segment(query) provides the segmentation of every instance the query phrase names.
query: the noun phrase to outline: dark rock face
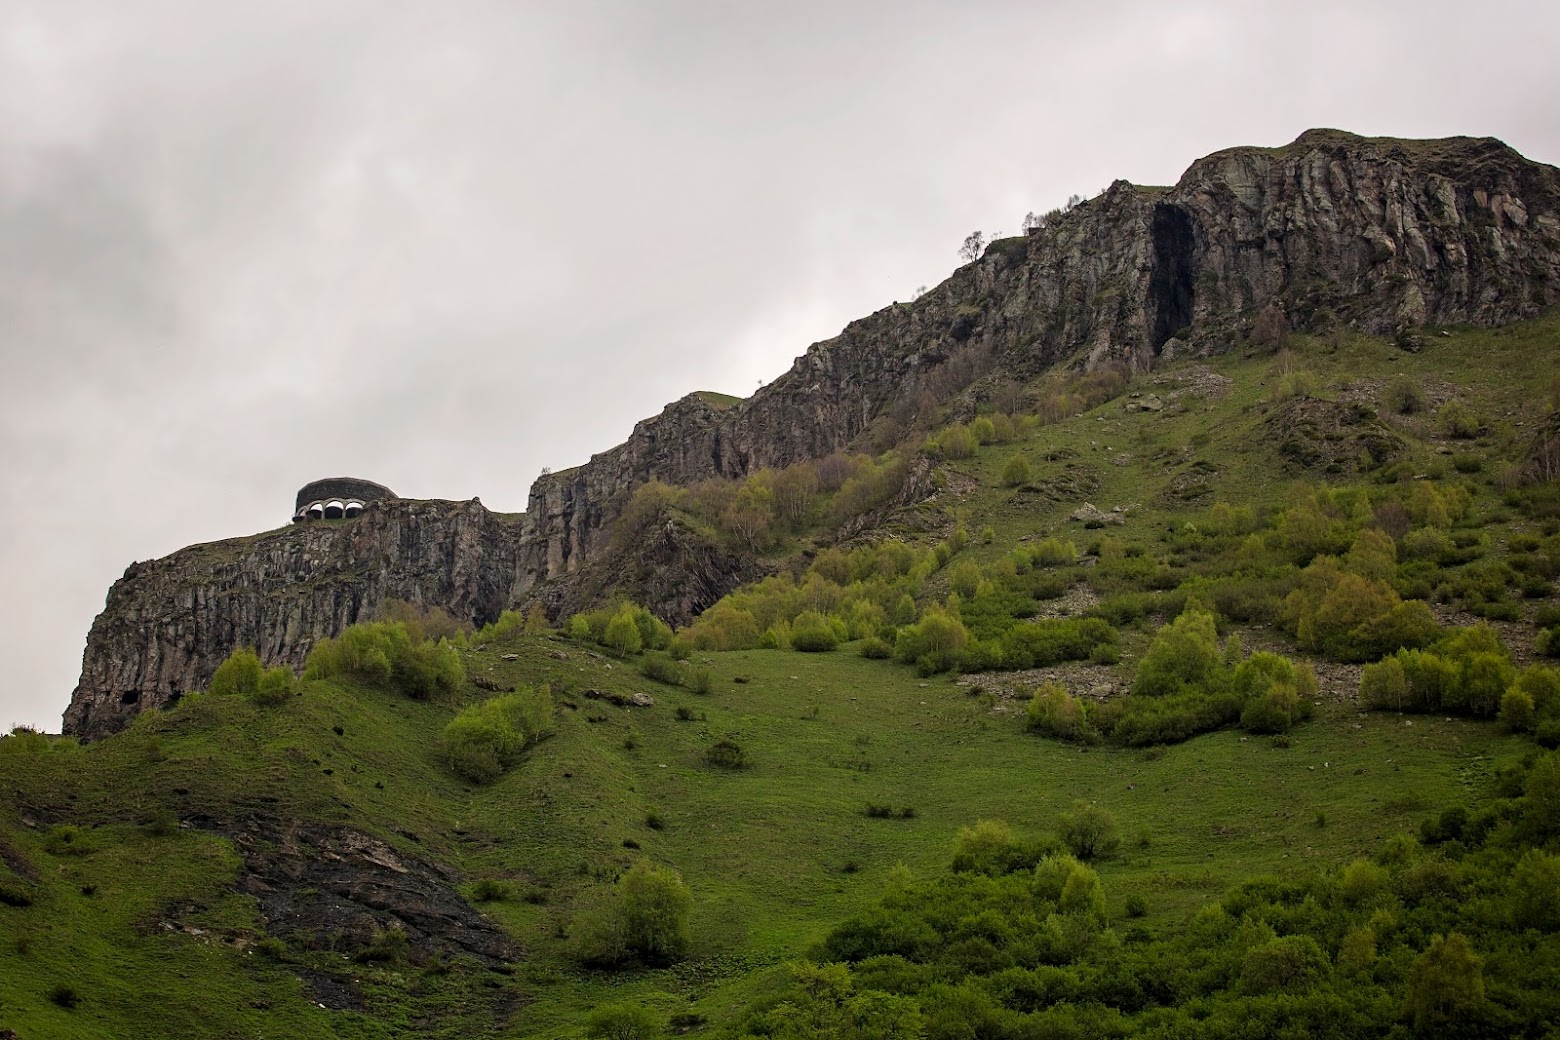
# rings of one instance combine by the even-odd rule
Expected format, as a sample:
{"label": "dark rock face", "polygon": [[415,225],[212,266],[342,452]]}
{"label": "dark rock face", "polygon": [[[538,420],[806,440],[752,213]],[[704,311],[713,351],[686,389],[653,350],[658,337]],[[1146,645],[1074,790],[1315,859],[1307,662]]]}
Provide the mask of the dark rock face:
{"label": "dark rock face", "polygon": [[255,821],[227,831],[244,859],[238,889],[256,898],[268,932],[310,948],[352,953],[369,946],[378,933],[397,929],[406,935],[415,957],[466,955],[489,967],[502,967],[516,960],[521,952],[499,927],[465,903],[454,888],[458,878],[448,868],[399,852],[374,837],[346,827],[310,824],[285,826],[273,822]]}
{"label": "dark rock face", "polygon": [[1560,170],[1531,162],[1492,138],[1399,142],[1315,129],[1282,148],[1234,148],[1198,160],[1172,188],[1143,188],[1122,182],[1023,239],[1004,239],[912,304],[896,304],[849,325],[838,337],[814,345],[779,379],[733,407],[720,410],[691,395],[637,426],[627,441],[571,471],[543,476],[530,489],[523,586],[573,573],[605,550],[605,532],[634,488],[651,479],[682,484],[820,457],[845,445],[933,377],[959,350],[980,349],[1014,375],[1029,375],[1056,364],[1151,366],[1166,343],[1178,335],[1177,349],[1217,349],[1248,329],[1256,310],[1276,303],[1294,327],[1318,329],[1342,322],[1375,334],[1431,323],[1497,324],[1532,316],[1560,300]]}
{"label": "dark rock face", "polygon": [[374,613],[388,597],[440,606],[458,618],[486,623],[512,603],[519,570],[519,522],[495,516],[476,502],[394,500],[371,503],[359,518],[339,523],[297,525],[254,536],[190,547],[160,560],[132,564],[110,590],[106,605],[89,633],[81,678],[64,717],[64,731],[93,739],[117,731],[142,709],[166,706],[184,692],[203,688],[218,664],[236,647],[254,646],[267,663],[299,666],[315,643]]}

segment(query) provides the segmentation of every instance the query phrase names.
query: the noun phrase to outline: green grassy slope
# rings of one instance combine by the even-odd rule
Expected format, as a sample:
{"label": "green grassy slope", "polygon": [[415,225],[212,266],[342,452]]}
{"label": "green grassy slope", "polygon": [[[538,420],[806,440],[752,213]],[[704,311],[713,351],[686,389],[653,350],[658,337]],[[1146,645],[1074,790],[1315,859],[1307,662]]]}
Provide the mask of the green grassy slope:
{"label": "green grassy slope", "polygon": [[[20,737],[0,741],[0,879],[0,1021],[0,1027],[35,1037],[576,1036],[590,1008],[623,999],[725,1025],[788,983],[786,968],[844,917],[873,903],[897,863],[923,876],[945,868],[957,829],[994,816],[1038,837],[1075,798],[1106,805],[1123,827],[1124,853],[1099,867],[1116,916],[1128,892],[1146,896],[1148,929],[1169,932],[1232,884],[1258,874],[1300,875],[1369,853],[1434,810],[1485,794],[1498,764],[1534,748],[1485,721],[1359,713],[1346,669],[1325,671],[1319,714],[1280,742],[1227,730],[1151,751],[1066,745],[1027,734],[1019,702],[842,649],[825,655],[767,649],[694,655],[714,680],[708,696],[653,682],[603,651],[550,636],[523,636],[462,652],[469,676],[499,684],[550,682],[557,704],[554,732],[498,783],[478,788],[458,780],[439,760],[438,734],[462,704],[488,695],[469,682],[459,695],[433,704],[349,684],[316,681],[276,709],[237,698],[196,697],[89,748]],[[1169,534],[1217,500],[1260,505],[1285,501],[1294,481],[1356,480],[1357,430],[1310,421],[1319,401],[1377,403],[1397,372],[1410,371],[1432,402],[1432,412],[1380,418],[1412,472],[1449,468],[1452,453],[1482,459],[1472,479],[1494,557],[1535,522],[1503,506],[1496,479],[1550,408],[1545,396],[1560,353],[1560,319],[1505,329],[1433,331],[1419,355],[1367,338],[1295,341],[1296,365],[1314,380],[1311,398],[1277,400],[1273,357],[1233,355],[1166,366],[1099,408],[945,465],[945,487],[908,531],[964,524],[973,536],[968,557],[993,561],[1023,539],[1058,532],[1083,544],[1106,533],[1170,556]],[[351,825],[403,854],[449,865],[467,895],[485,878],[505,884],[510,897],[479,904],[525,951],[510,974],[451,960],[352,961],[353,948],[314,951],[268,941],[254,898],[234,891],[241,860],[227,836],[248,817]],[[580,904],[639,856],[677,868],[693,893],[692,958],[669,969],[582,970],[569,955],[569,919]],[[1455,396],[1486,417],[1487,434],[1454,443],[1435,434],[1433,405]],[[1069,518],[1082,502],[1124,509],[1122,525],[1094,531]],[[702,752],[721,738],[741,744],[750,765],[734,772],[706,764]],[[1152,625],[1125,633],[1117,678],[1129,677]],[[1035,476],[1025,488],[1005,488],[999,476],[1014,453],[1029,459]],[[618,707],[585,693],[650,694],[653,707]],[[321,1001],[320,979],[338,979],[353,999]],[[914,809],[909,819],[868,818],[868,804]],[[1248,645],[1291,645],[1275,631],[1247,630]]]}

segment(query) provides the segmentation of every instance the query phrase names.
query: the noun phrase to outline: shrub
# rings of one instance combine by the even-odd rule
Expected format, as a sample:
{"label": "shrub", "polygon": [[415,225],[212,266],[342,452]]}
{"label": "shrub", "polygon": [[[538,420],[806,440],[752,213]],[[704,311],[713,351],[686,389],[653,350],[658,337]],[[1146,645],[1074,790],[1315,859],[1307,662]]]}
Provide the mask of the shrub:
{"label": "shrub", "polygon": [[620,655],[638,654],[642,649],[643,641],[639,628],[635,623],[632,611],[626,604],[608,623],[604,631],[603,644]]}
{"label": "shrub", "polygon": [[587,964],[615,966],[635,957],[649,965],[664,965],[684,958],[689,944],[688,920],[692,897],[679,876],[669,868],[657,868],[641,860],[619,879],[611,890],[596,897],[576,918],[574,928],[576,957]]}
{"label": "shrub", "polygon": [[686,685],[691,692],[701,695],[707,695],[711,693],[713,688],[712,674],[708,668],[696,667],[688,671]]}
{"label": "shrub", "polygon": [[14,908],[25,908],[31,906],[33,902],[31,892],[19,882],[6,878],[0,878],[0,905],[8,906]]}
{"label": "shrub", "polygon": [[1028,727],[1031,731],[1065,740],[1082,740],[1088,733],[1086,714],[1083,705],[1056,682],[1045,682],[1038,687],[1030,700],[1026,711]]}
{"label": "shrub", "polygon": [[706,762],[720,768],[734,770],[745,768],[747,764],[744,750],[736,743],[728,739],[723,739],[716,742],[706,749],[704,756]]}
{"label": "shrub", "polygon": [[918,623],[901,629],[896,639],[894,655],[900,662],[913,663],[926,674],[950,670],[957,667],[962,652],[969,639],[969,634],[962,622],[942,608],[934,606],[928,608]]}
{"label": "shrub", "polygon": [[647,654],[640,662],[639,671],[645,676],[655,681],[670,685],[681,685],[683,678],[683,668],[671,657],[659,654]]}
{"label": "shrub", "polygon": [[353,955],[353,960],[364,963],[398,963],[403,960],[410,948],[409,938],[399,926],[376,931],[370,941]]}
{"label": "shrub", "polygon": [[296,682],[292,671],[284,665],[279,665],[264,672],[253,695],[256,703],[268,706],[276,706],[289,700],[296,693]]}
{"label": "shrub", "polygon": [[209,685],[209,692],[216,696],[241,695],[253,696],[258,692],[264,672],[264,668],[256,651],[245,646],[234,651],[216,668]]}
{"label": "shrub", "polygon": [[477,902],[501,902],[511,898],[511,888],[506,882],[491,878],[481,878],[473,884],[471,890],[471,898]]}
{"label": "shrub", "polygon": [[1120,841],[1115,818],[1107,811],[1080,800],[1075,802],[1071,811],[1063,813],[1058,817],[1058,832],[1064,844],[1081,860],[1110,857],[1119,847]]}
{"label": "shrub", "polygon": [[1018,487],[1028,484],[1032,478],[1032,471],[1029,463],[1022,455],[1014,455],[1005,465],[1001,474],[1001,480],[1004,485],[1010,487]]}
{"label": "shrub", "polygon": [[1376,663],[1365,665],[1361,672],[1360,689],[1360,699],[1367,708],[1378,710],[1405,711],[1410,707],[1408,680],[1402,662],[1395,656]]}
{"label": "shrub", "polygon": [[1213,678],[1220,664],[1220,657],[1214,618],[1210,613],[1189,608],[1167,626],[1161,629],[1140,662],[1133,688],[1134,695],[1151,696],[1165,696],[1202,688]]}
{"label": "shrub", "polygon": [[838,644],[839,638],[827,618],[815,611],[807,611],[798,616],[792,626],[790,634],[790,644],[793,649],[802,652],[826,652],[834,650]]}
{"label": "shrub", "polygon": [[893,655],[893,647],[885,640],[876,636],[872,636],[863,640],[859,649],[861,656],[871,659],[890,659]]}
{"label": "shrub", "polygon": [[538,688],[523,687],[513,693],[499,696],[468,706],[444,728],[442,749],[446,762],[456,774],[473,783],[490,783],[517,762],[521,754],[550,728],[553,706],[550,688],[545,685]]}
{"label": "shrub", "polygon": [[1053,665],[1064,661],[1089,659],[1100,647],[1116,648],[1116,632],[1100,617],[1046,619],[1013,625],[1000,638],[1002,666],[1016,670]]}
{"label": "shrub", "polygon": [[1483,429],[1483,423],[1480,417],[1466,405],[1457,401],[1449,401],[1441,406],[1437,413],[1436,420],[1437,430],[1444,435],[1461,439],[1471,439],[1480,435]]}
{"label": "shrub", "polygon": [[1078,553],[1075,545],[1069,541],[1064,541],[1054,537],[1049,537],[1031,545],[1027,552],[1032,565],[1036,567],[1069,566],[1077,562]]}
{"label": "shrub", "polygon": [[961,873],[978,873],[993,876],[999,876],[1030,868],[1039,857],[1036,849],[1017,838],[1007,823],[1000,820],[978,820],[973,826],[961,828],[955,838],[951,870]]}
{"label": "shrub", "polygon": [[465,671],[458,654],[448,642],[414,642],[404,624],[397,622],[374,622],[349,627],[337,637],[324,639],[311,651],[305,665],[304,679],[311,680],[345,677],[367,684],[388,687],[418,699],[426,699],[437,693],[451,693],[465,681]]}
{"label": "shrub", "polygon": [[44,841],[44,848],[49,854],[57,856],[73,856],[88,855],[96,850],[96,844],[88,833],[73,825],[61,824],[51,828]]}
{"label": "shrub", "polygon": [[1245,952],[1240,973],[1240,990],[1252,995],[1295,991],[1324,976],[1327,970],[1327,959],[1314,939],[1306,934],[1278,938],[1251,947]]}
{"label": "shrub", "polygon": [[649,1040],[661,1033],[660,1019],[647,1008],[640,1004],[620,1003],[599,1007],[588,1015],[585,1022],[586,1035],[594,1040]]}
{"label": "shrub", "polygon": [[967,458],[974,454],[977,446],[977,440],[967,427],[961,424],[955,424],[940,432],[936,439],[936,446],[947,458],[958,459]]}
{"label": "shrub", "polygon": [[1398,414],[1407,415],[1424,411],[1426,407],[1426,399],[1418,382],[1406,374],[1399,374],[1387,388],[1385,402],[1386,406]]}
{"label": "shrub", "polygon": [[64,983],[55,985],[50,991],[49,998],[52,1003],[64,1010],[70,1011],[76,1008],[80,1002],[80,995],[74,987]]}

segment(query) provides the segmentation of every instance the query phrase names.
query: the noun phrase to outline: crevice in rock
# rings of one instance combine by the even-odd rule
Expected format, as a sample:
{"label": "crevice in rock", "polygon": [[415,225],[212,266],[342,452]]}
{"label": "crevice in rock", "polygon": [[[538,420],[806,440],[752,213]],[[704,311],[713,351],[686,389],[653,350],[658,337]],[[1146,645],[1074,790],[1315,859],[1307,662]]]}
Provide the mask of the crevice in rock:
{"label": "crevice in rock", "polygon": [[1153,310],[1150,347],[1157,356],[1166,341],[1193,322],[1195,296],[1195,231],[1190,215],[1179,206],[1162,203],[1154,207],[1151,228],[1154,261],[1149,287],[1149,303]]}

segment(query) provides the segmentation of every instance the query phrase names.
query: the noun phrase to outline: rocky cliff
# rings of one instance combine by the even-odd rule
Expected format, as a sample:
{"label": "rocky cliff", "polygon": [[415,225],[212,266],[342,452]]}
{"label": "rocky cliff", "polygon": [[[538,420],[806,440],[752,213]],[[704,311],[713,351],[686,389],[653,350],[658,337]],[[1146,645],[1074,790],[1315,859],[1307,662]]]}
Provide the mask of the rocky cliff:
{"label": "rocky cliff", "polygon": [[1534,163],[1492,138],[1398,142],[1318,129],[1281,148],[1234,148],[1200,159],[1173,187],[1141,187],[1122,182],[1021,238],[1004,239],[915,302],[887,306],[810,349],[778,380],[739,403],[694,393],[637,425],[626,442],[569,471],[545,475],[533,485],[524,522],[495,517],[475,503],[379,502],[356,520],[300,527],[192,549],[126,571],[93,627],[65,729],[90,736],[110,732],[138,711],[202,684],[235,646],[257,645],[266,660],[299,663],[313,643],[372,611],[387,596],[424,602],[479,621],[527,599],[543,598],[558,614],[618,587],[628,587],[680,620],[756,573],[753,565],[670,525],[632,561],[609,551],[610,526],[635,488],[653,478],[683,484],[821,457],[868,434],[888,433],[927,393],[943,398],[993,367],[1020,379],[1056,365],[1149,367],[1167,351],[1216,350],[1242,341],[1259,309],[1279,307],[1291,326],[1317,330],[1341,324],[1378,334],[1455,321],[1492,325],[1529,316],[1560,301],[1560,170]]}
{"label": "rocky cliff", "polygon": [[478,502],[391,500],[371,503],[353,520],[300,524],[258,535],[190,547],[159,560],[132,564],[114,585],[89,634],[80,679],[64,718],[64,731],[94,738],[116,731],[142,709],[165,706],[187,691],[203,688],[217,665],[236,647],[255,646],[266,663],[300,664],[317,641],[373,614],[389,597],[442,607],[455,616],[481,623],[494,619],[513,599],[519,575],[520,521],[491,513]]}
{"label": "rocky cliff", "polygon": [[1339,323],[1372,333],[1391,333],[1431,323],[1497,324],[1533,315],[1560,300],[1560,170],[1529,161],[1494,139],[1457,138],[1431,141],[1368,139],[1333,130],[1312,130],[1284,148],[1233,148],[1196,161],[1173,188],[1139,187],[1123,181],[1023,238],[1001,240],[918,301],[887,307],[813,346],[782,377],[742,402],[724,408],[693,394],[638,425],[625,443],[570,471],[546,475],[530,491],[522,583],[527,586],[573,572],[602,552],[610,522],[633,489],[651,478],[683,484],[823,456],[853,439],[972,356],[992,360],[1008,372],[1024,376],[1058,364],[1151,366],[1165,349],[1218,349],[1245,336],[1257,311],[1276,304],[1294,328],[1323,329]]}

